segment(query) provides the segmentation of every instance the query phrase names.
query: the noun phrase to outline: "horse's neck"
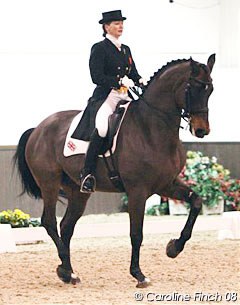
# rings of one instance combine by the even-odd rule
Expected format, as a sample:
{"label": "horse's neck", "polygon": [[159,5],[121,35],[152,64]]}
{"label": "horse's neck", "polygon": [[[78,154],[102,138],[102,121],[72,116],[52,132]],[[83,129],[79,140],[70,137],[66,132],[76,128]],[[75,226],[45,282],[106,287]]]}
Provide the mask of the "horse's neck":
{"label": "horse's neck", "polygon": [[177,108],[175,101],[175,96],[172,90],[165,90],[165,88],[160,89],[155,91],[154,89],[149,88],[145,93],[140,101],[139,112],[143,118],[143,122],[148,125],[154,126],[157,130],[162,130],[162,128],[166,129],[177,137],[179,133],[179,127],[181,119],[180,114],[181,114],[181,110]]}
{"label": "horse's neck", "polygon": [[188,77],[188,71],[189,69],[187,63],[183,63],[185,64],[180,64],[172,67],[168,69],[164,72],[154,78],[150,83],[144,95],[144,96],[149,102],[152,106],[156,107],[160,110],[177,111],[176,96],[175,96],[178,85],[179,87]]}
{"label": "horse's neck", "polygon": [[179,130],[181,119],[181,109],[179,109],[176,102],[175,89],[187,79],[189,71],[189,63],[185,61],[183,62],[171,63],[170,65],[159,72],[150,82],[142,98],[133,106],[131,111],[129,111],[128,126],[136,133],[142,137],[144,141],[150,142],[155,146],[157,145],[158,141],[167,143],[172,146],[179,144]]}
{"label": "horse's neck", "polygon": [[175,99],[174,92],[170,90],[166,90],[163,88],[164,89],[161,89],[149,90],[144,93],[143,98],[150,106],[149,108],[155,109],[158,113],[164,112],[168,112],[168,113],[177,111],[177,108],[175,103]]}
{"label": "horse's neck", "polygon": [[144,101],[140,99],[132,108],[129,114],[130,116],[128,119],[129,125],[131,125],[135,133],[139,135],[143,138],[145,137],[147,140],[149,142],[157,144],[160,140],[164,139],[166,142],[173,141],[179,141],[179,132],[180,118],[167,112],[157,111],[147,105]]}
{"label": "horse's neck", "polygon": [[142,101],[139,108],[139,112],[143,119],[144,124],[153,126],[159,130],[163,129],[166,133],[170,132],[173,138],[174,134],[175,139],[179,139],[179,130],[181,119],[181,108],[178,108],[176,96],[176,89],[180,86],[186,81],[189,76],[189,63],[185,61],[183,62],[170,64],[170,67],[165,70],[157,75],[155,77],[150,83],[145,92],[142,98]]}

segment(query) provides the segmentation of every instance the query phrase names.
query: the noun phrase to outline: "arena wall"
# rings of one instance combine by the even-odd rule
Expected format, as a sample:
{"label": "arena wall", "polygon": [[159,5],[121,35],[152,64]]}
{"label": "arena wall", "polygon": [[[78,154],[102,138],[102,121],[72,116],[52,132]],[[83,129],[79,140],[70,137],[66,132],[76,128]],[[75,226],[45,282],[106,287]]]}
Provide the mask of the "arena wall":
{"label": "arena wall", "polygon": [[[20,196],[21,190],[21,184],[16,172],[13,168],[12,158],[15,152],[16,148],[15,146],[1,146],[0,149],[0,210],[19,208],[25,212],[30,213],[32,217],[40,217],[42,212],[43,205],[42,200],[37,201],[26,195]],[[215,156],[218,158],[218,162],[231,171],[231,176],[234,178],[240,178],[240,163],[239,159],[240,153],[240,142],[208,142],[204,143],[194,142],[185,142],[184,145],[187,150],[198,150],[209,156]],[[109,214],[119,212],[121,209],[121,200],[122,194],[114,194],[98,192],[92,195],[89,200],[84,214],[96,214],[105,213]],[[62,216],[66,208],[66,202],[62,203],[58,202],[57,207],[57,215]]]}

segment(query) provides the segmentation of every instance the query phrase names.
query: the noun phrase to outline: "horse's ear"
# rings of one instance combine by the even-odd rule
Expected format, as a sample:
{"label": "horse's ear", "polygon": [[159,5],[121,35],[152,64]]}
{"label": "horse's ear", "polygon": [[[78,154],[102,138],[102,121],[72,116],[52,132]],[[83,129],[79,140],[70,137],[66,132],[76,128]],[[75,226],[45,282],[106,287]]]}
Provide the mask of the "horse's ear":
{"label": "horse's ear", "polygon": [[215,54],[213,54],[209,56],[207,63],[208,68],[209,68],[211,74],[215,61]]}
{"label": "horse's ear", "polygon": [[190,57],[190,62],[192,74],[193,77],[198,76],[198,75],[200,71],[200,69],[198,63],[195,61]]}

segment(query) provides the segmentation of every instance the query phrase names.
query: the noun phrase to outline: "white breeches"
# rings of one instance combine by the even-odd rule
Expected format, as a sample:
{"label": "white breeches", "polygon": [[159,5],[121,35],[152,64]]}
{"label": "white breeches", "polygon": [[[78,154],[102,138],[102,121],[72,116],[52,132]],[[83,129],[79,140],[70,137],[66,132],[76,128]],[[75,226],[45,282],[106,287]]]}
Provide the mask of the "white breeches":
{"label": "white breeches", "polygon": [[99,136],[104,137],[106,137],[108,129],[108,117],[113,113],[116,108],[117,105],[120,100],[124,100],[131,101],[131,99],[128,95],[127,93],[121,93],[116,90],[112,89],[111,91],[102,105],[99,109],[96,116],[95,123],[95,127],[97,128]]}

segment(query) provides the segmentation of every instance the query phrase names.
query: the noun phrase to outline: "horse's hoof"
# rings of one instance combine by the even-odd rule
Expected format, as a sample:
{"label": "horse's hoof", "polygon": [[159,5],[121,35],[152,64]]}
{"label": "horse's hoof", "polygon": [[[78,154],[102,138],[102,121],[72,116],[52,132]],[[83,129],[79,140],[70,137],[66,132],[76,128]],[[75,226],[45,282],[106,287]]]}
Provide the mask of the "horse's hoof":
{"label": "horse's hoof", "polygon": [[70,280],[71,284],[75,285],[81,282],[79,277],[77,277],[73,272],[71,275],[71,282]]}
{"label": "horse's hoof", "polygon": [[135,286],[138,288],[145,288],[151,285],[151,283],[150,279],[146,278],[142,281],[138,281],[138,284]]}
{"label": "horse's hoof", "polygon": [[60,279],[65,283],[70,283],[74,285],[75,285],[80,282],[80,279],[73,273],[72,272],[72,271],[64,269],[64,268],[61,267],[63,266],[58,266],[57,270],[57,274]]}
{"label": "horse's hoof", "polygon": [[175,245],[176,239],[172,239],[172,241],[171,239],[167,245],[166,250],[166,252],[167,256],[171,258],[175,258],[181,251],[178,251],[176,248],[176,243]]}

